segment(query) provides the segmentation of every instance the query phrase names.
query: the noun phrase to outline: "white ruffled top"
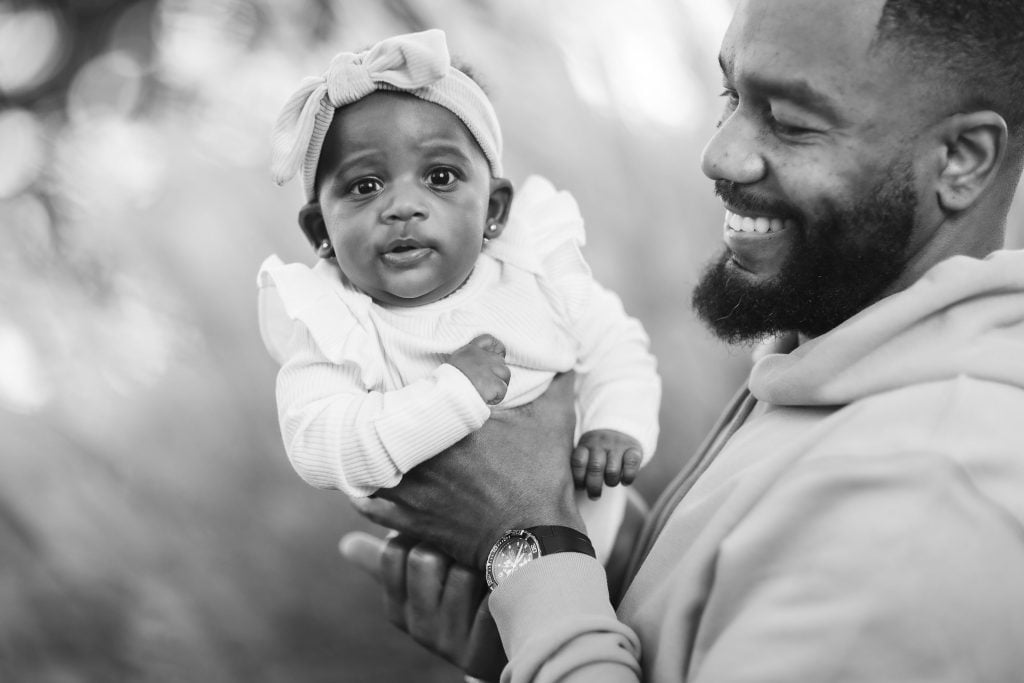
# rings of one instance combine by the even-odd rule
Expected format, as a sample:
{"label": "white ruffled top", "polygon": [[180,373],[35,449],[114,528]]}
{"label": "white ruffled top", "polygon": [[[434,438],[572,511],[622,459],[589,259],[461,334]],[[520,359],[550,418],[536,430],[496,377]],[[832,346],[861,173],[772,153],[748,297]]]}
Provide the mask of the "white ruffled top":
{"label": "white ruffled top", "polygon": [[480,334],[491,333],[505,344],[511,375],[508,393],[497,409],[524,405],[543,393],[556,373],[576,369],[581,433],[597,428],[616,429],[640,440],[647,460],[656,446],[660,384],[641,324],[626,315],[618,298],[595,282],[579,248],[585,243],[584,225],[574,197],[534,175],[518,190],[507,225],[500,237],[487,243],[468,281],[449,297],[417,308],[381,306],[349,283],[333,260],[321,260],[313,267],[284,263],[275,255],[265,260],[258,275],[260,330],[267,349],[283,366],[278,378],[278,409],[286,450],[297,471],[308,483],[361,497],[398,482],[402,474],[480,427],[491,411],[462,372],[445,363],[446,356]]}

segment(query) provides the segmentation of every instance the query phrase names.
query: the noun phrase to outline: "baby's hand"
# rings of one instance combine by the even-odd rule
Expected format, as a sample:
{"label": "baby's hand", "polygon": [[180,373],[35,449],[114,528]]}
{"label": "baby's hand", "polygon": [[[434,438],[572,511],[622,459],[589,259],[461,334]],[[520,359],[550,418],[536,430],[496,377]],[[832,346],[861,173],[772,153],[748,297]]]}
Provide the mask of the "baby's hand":
{"label": "baby's hand", "polygon": [[489,405],[497,404],[505,397],[511,373],[504,360],[506,350],[503,343],[488,333],[475,338],[449,356],[447,362],[454,366],[467,376],[485,402]]}
{"label": "baby's hand", "polygon": [[632,484],[637,474],[642,460],[642,448],[637,440],[623,433],[612,430],[592,430],[582,435],[571,457],[571,467],[575,484],[578,489],[586,488],[591,499],[600,498],[603,483],[609,486]]}

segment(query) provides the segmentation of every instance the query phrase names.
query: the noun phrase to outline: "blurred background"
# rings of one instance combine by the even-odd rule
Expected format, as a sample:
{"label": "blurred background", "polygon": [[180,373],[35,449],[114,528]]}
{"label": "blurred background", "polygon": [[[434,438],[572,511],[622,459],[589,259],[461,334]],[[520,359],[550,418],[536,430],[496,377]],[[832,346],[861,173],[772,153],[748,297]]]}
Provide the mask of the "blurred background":
{"label": "blurred background", "polygon": [[[297,183],[278,190],[268,179],[269,128],[279,106],[302,75],[321,73],[331,55],[401,32],[443,27],[454,53],[474,66],[495,102],[506,136],[506,170],[515,183],[537,172],[576,194],[588,223],[587,255],[599,279],[618,293],[649,331],[665,384],[661,449],[636,486],[650,500],[687,458],[748,369],[747,352],[715,342],[692,317],[688,295],[702,265],[719,246],[722,212],[697,162],[719,112],[717,47],[730,15],[730,0],[516,0],[65,0],[0,0],[0,665],[0,680],[64,683],[82,681],[455,681],[459,675],[386,624],[377,585],[338,559],[336,541],[346,530],[367,529],[343,496],[310,489],[292,472],[281,447],[273,398],[275,368],[259,340],[255,315],[255,275],[262,258],[275,251],[287,261],[313,257],[294,220],[302,195]],[[1012,215],[1012,245],[1024,245],[1020,206]]]}

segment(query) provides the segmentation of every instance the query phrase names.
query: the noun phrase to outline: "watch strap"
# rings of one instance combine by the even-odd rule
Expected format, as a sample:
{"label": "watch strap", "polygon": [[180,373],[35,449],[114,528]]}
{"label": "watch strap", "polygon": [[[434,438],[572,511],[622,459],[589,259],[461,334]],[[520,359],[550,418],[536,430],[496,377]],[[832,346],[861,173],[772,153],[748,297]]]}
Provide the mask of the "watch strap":
{"label": "watch strap", "polygon": [[569,527],[552,525],[530,527],[525,529],[536,537],[542,556],[562,552],[577,552],[596,557],[596,553],[590,540],[587,535]]}

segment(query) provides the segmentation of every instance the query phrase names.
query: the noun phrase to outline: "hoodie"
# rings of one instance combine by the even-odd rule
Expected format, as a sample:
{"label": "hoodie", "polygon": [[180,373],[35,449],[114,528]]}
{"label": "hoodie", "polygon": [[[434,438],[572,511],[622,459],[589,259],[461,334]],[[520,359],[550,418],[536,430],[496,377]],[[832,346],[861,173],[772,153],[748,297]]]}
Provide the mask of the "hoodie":
{"label": "hoodie", "polygon": [[871,306],[833,330],[786,353],[769,351],[757,358],[735,417],[709,438],[713,452],[684,496],[668,507],[617,612],[612,607],[598,562],[569,552],[545,557],[522,568],[492,594],[490,604],[510,659],[503,681],[791,682],[795,681],[1004,682],[1024,680],[1024,251],[1001,251],[981,260],[958,256],[937,265],[914,285]]}

